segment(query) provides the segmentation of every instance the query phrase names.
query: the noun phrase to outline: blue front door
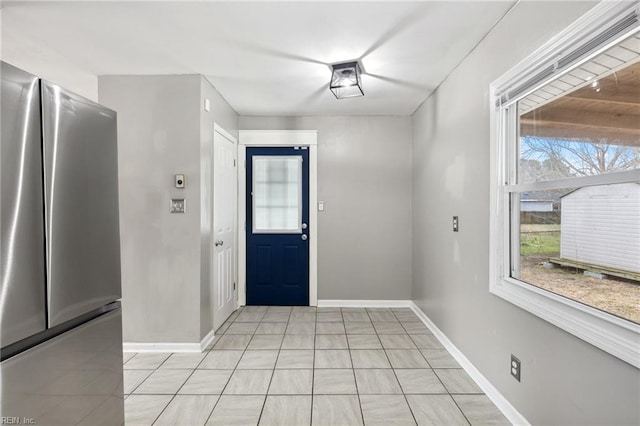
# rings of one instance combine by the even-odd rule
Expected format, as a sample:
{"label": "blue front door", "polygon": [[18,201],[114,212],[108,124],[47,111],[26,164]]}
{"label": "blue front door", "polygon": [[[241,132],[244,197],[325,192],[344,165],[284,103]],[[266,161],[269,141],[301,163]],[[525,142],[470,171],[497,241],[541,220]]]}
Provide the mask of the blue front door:
{"label": "blue front door", "polygon": [[247,148],[246,168],[247,172],[246,228],[247,242],[247,305],[309,305],[309,156],[307,147],[278,148]]}

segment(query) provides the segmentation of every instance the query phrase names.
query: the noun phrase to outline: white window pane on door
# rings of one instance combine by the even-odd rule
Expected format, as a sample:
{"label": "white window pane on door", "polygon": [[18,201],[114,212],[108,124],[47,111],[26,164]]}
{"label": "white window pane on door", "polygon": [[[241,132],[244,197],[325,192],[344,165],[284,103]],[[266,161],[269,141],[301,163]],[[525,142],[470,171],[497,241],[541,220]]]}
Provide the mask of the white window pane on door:
{"label": "white window pane on door", "polygon": [[302,205],[301,201],[302,187],[302,165],[300,156],[253,156],[253,233],[301,233],[301,221]]}

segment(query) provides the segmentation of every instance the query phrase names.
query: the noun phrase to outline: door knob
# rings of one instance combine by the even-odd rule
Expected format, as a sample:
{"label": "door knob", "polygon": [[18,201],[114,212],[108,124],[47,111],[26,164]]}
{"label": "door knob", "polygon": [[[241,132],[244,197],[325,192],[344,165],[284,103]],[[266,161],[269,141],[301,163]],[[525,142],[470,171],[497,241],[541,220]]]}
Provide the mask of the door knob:
{"label": "door knob", "polygon": [[225,243],[221,240],[218,240],[217,242],[216,240],[214,244],[216,247],[221,246]]}
{"label": "door knob", "polygon": [[302,234],[301,237],[302,240],[305,241],[306,241],[308,237],[307,236],[306,234]]}
{"label": "door knob", "polygon": [[301,228],[304,230],[308,228],[306,227],[308,227],[306,223],[302,223]]}

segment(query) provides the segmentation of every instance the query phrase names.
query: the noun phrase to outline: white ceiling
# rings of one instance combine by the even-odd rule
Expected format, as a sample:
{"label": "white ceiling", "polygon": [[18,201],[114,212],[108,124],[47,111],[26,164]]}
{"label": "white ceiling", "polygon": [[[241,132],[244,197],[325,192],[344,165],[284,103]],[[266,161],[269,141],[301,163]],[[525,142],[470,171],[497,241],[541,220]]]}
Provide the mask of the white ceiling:
{"label": "white ceiling", "polygon": [[[205,75],[240,115],[407,115],[412,113],[507,11],[515,1],[431,1],[423,2],[80,2],[57,3],[2,2],[2,49],[19,50],[21,54],[46,54],[62,58],[82,70],[94,75],[129,74],[175,74],[196,73]],[[327,88],[330,75],[329,63],[360,59],[366,74],[361,78],[365,97],[336,100]]]}

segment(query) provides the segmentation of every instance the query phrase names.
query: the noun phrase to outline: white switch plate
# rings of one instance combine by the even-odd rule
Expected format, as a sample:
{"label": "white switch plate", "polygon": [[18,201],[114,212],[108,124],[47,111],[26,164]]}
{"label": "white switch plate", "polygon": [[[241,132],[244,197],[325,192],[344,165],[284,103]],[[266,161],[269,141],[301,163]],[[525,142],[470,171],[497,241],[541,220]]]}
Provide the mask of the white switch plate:
{"label": "white switch plate", "polygon": [[179,199],[171,199],[171,203],[170,208],[171,213],[185,213],[186,209],[186,200],[183,198]]}
{"label": "white switch plate", "polygon": [[318,202],[318,211],[324,211],[324,203],[325,202],[322,201]]}
{"label": "white switch plate", "polygon": [[204,107],[204,111],[209,112],[210,110],[210,101],[209,99],[205,99]]}

